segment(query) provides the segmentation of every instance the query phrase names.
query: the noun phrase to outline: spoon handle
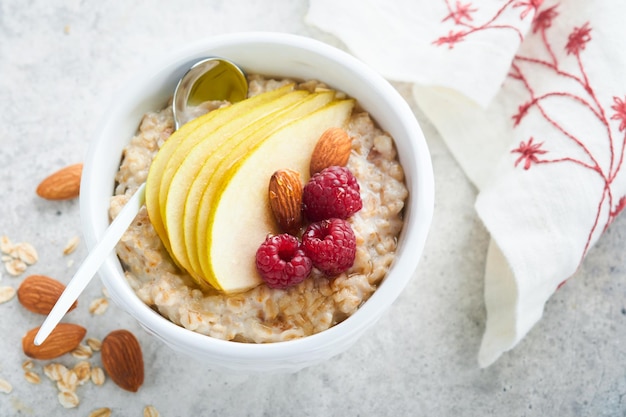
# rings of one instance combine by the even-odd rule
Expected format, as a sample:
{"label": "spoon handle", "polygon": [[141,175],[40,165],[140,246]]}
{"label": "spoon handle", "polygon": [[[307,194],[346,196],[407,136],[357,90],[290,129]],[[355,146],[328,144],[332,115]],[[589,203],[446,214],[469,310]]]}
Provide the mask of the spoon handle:
{"label": "spoon handle", "polygon": [[74,302],[82,292],[119,241],[134,219],[145,201],[145,183],[142,184],[106,230],[101,240],[87,256],[45,320],[39,330],[34,340],[35,345],[41,345],[58,324]]}

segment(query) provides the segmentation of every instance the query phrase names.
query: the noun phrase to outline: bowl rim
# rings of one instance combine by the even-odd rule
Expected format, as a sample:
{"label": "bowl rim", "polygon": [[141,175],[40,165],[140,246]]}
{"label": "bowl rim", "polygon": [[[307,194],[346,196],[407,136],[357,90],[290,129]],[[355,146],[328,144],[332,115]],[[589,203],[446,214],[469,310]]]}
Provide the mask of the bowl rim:
{"label": "bowl rim", "polygon": [[[134,75],[120,90],[134,101],[141,100],[136,95],[145,88],[146,81],[155,77],[174,62],[179,62],[200,52],[243,43],[262,44],[266,43],[305,49],[309,53],[320,54],[339,63],[355,73],[394,104],[394,112],[407,127],[411,140],[407,145],[414,149],[412,156],[418,155],[416,171],[419,175],[411,179],[409,201],[411,208],[411,234],[407,236],[410,221],[405,219],[399,249],[409,248],[416,253],[398,254],[386,277],[374,293],[349,318],[319,333],[293,340],[261,344],[233,342],[212,337],[183,328],[157,313],[138,297],[120,272],[121,266],[114,252],[100,269],[99,275],[115,301],[148,331],[170,345],[175,341],[186,344],[186,348],[204,355],[214,349],[219,352],[219,356],[250,360],[287,359],[295,352],[309,352],[350,339],[355,332],[359,333],[372,324],[370,318],[378,318],[396,300],[414,274],[423,250],[434,212],[434,180],[430,153],[422,131],[409,105],[395,88],[380,75],[350,54],[325,43],[305,36],[271,32],[241,32],[215,36],[195,42],[146,67],[151,69]],[[109,106],[97,127],[96,136],[89,145],[80,189],[90,190],[89,184],[97,174],[95,166],[88,163],[95,161],[102,145],[102,133],[109,122],[119,116],[118,99],[114,105]],[[90,250],[105,231],[92,221],[98,210],[94,205],[93,192],[80,195],[80,210],[86,242]],[[385,285],[391,276],[397,285]]]}

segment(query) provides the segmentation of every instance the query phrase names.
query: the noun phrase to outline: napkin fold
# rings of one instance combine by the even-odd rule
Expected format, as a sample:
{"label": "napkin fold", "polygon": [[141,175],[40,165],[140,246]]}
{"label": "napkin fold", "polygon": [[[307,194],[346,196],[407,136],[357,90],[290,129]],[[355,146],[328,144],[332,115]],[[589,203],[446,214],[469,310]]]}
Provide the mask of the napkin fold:
{"label": "napkin fold", "polygon": [[623,168],[626,139],[626,30],[621,17],[626,15],[626,3],[603,0],[459,0],[342,0],[311,0],[306,21],[340,38],[353,53],[389,79],[413,83],[416,103],[434,124],[456,159],[479,191],[474,207],[491,235],[485,273],[485,300],[487,319],[478,357],[480,366],[488,366],[514,347],[542,317],[544,306],[553,293],[575,273],[586,254],[626,204],[626,172]]}

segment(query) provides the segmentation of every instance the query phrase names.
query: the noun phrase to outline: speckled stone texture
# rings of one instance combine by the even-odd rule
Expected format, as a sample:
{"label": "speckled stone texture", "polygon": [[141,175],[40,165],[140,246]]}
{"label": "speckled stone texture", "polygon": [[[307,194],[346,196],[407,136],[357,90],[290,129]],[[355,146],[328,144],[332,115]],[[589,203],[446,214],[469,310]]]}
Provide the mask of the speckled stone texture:
{"label": "speckled stone texture", "polygon": [[[102,295],[102,286],[96,278],[79,300],[79,307],[65,319],[88,327],[88,337],[103,338],[111,329],[126,328],[137,334],[145,354],[146,384],[135,394],[121,390],[110,379],[101,387],[88,383],[76,389],[81,403],[76,411],[67,411],[58,403],[56,386],[42,374],[43,362],[36,361],[34,370],[43,376],[39,386],[25,381],[20,339],[27,330],[40,324],[43,318],[22,309],[16,299],[0,305],[0,377],[14,385],[11,394],[0,393],[0,416],[85,415],[100,407],[111,407],[114,416],[140,416],[146,405],[153,405],[164,416],[506,416],[626,416],[626,258],[622,243],[626,237],[626,217],[618,218],[588,256],[578,272],[547,304],[544,318],[517,347],[487,369],[478,369],[476,357],[485,322],[482,279],[488,236],[473,209],[476,192],[421,112],[414,106],[432,153],[436,184],[435,216],[423,259],[412,282],[388,313],[348,352],[324,364],[290,375],[228,375],[208,370],[201,363],[178,355],[139,328],[131,318],[112,305],[101,317],[88,314],[89,302]],[[46,274],[67,283],[87,253],[83,242],[71,256],[61,254],[66,243],[81,232],[78,201],[48,203],[33,193],[40,180],[50,172],[81,160],[102,113],[115,98],[114,91],[146,62],[158,60],[170,49],[211,35],[246,30],[273,30],[305,35],[342,47],[336,40],[302,22],[308,4],[305,0],[231,1],[161,1],[89,2],[74,0],[1,0],[0,7],[0,233],[17,242],[28,241],[37,248],[40,261],[16,279],[3,270],[0,286],[17,286],[28,274]],[[397,88],[410,101],[411,87],[399,84]],[[79,361],[71,356],[59,360],[69,366]],[[95,365],[101,364],[98,353],[90,361]]]}

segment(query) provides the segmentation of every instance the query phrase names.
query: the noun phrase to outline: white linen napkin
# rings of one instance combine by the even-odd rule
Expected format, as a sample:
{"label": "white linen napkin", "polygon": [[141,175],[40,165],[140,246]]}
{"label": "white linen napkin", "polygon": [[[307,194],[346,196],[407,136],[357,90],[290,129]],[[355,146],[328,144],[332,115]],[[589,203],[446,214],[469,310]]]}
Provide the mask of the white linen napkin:
{"label": "white linen napkin", "polygon": [[414,83],[414,99],[436,127],[451,151],[479,191],[475,208],[491,235],[485,277],[486,326],[478,357],[480,366],[490,366],[504,352],[513,348],[542,316],[545,302],[577,269],[591,247],[626,204],[626,173],[623,169],[626,138],[626,48],[625,3],[608,0],[386,0],[311,0],[306,21],[338,37],[355,54],[389,79]]}

